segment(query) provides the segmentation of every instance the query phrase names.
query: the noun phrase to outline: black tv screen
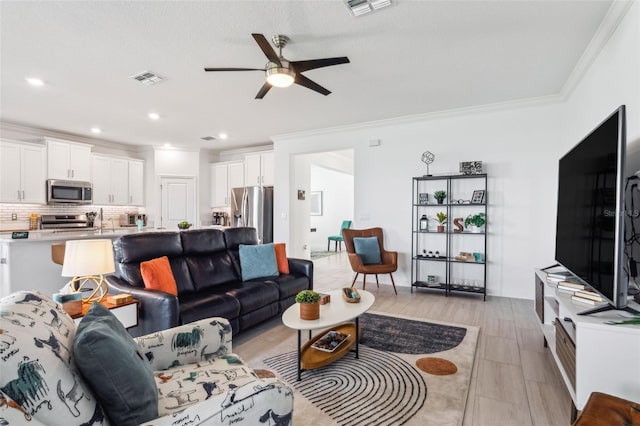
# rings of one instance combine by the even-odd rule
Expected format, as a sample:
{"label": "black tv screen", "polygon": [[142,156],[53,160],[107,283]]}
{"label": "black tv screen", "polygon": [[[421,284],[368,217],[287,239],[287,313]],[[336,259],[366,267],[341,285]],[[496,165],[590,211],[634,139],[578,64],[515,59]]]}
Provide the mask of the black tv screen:
{"label": "black tv screen", "polygon": [[621,308],[627,305],[627,278],[624,272],[624,218],[625,194],[624,181],[626,137],[625,120],[625,107],[621,106],[599,125],[559,161],[559,177],[556,240],[556,261],[566,268],[599,293],[615,308]]}

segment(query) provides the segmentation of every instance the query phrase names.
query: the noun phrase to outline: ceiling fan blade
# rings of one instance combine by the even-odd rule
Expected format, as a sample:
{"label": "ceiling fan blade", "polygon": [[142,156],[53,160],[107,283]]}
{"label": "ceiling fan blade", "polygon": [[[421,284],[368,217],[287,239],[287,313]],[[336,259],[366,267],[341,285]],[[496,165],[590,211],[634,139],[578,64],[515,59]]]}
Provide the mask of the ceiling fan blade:
{"label": "ceiling fan blade", "polygon": [[271,88],[273,86],[267,82],[266,81],[259,91],[256,96],[255,99],[262,99],[267,93]]}
{"label": "ceiling fan blade", "polygon": [[326,96],[332,92],[327,89],[323,87],[306,77],[300,74],[296,74],[294,82],[299,85],[303,86],[309,89],[313,90]]}
{"label": "ceiling fan blade", "polygon": [[265,69],[247,68],[204,68],[204,71],[210,72],[211,71],[265,71]]}
{"label": "ceiling fan blade", "polygon": [[294,61],[290,62],[296,72],[302,72],[313,69],[341,64],[350,63],[348,57],[337,57],[331,58],[299,61]]}
{"label": "ceiling fan blade", "polygon": [[281,62],[278,56],[268,41],[263,34],[253,33],[252,35],[255,40],[265,55],[270,61],[275,63],[281,66]]}

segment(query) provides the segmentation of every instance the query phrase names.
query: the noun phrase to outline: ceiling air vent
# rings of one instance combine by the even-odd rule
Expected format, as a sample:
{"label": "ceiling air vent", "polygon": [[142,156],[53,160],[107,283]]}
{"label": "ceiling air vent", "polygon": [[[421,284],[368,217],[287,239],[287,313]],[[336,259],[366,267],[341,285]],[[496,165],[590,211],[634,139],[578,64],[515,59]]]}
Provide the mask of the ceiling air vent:
{"label": "ceiling air vent", "polygon": [[391,0],[348,0],[345,2],[355,16],[360,16],[370,12],[374,10],[377,10],[391,5]]}
{"label": "ceiling air vent", "polygon": [[216,140],[216,138],[212,136],[204,136],[206,137],[202,137],[201,139],[207,141],[211,141]]}
{"label": "ceiling air vent", "polygon": [[152,72],[148,71],[144,71],[129,77],[136,80],[140,82],[145,85],[152,85],[160,82],[164,80],[163,78]]}

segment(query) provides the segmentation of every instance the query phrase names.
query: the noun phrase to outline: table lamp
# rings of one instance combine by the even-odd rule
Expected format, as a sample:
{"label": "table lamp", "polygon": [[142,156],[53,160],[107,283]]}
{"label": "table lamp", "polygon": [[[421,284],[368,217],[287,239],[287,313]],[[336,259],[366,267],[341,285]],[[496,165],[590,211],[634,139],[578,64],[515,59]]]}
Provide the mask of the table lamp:
{"label": "table lamp", "polygon": [[73,277],[69,283],[72,291],[81,291],[82,287],[94,285],[95,287],[87,298],[82,298],[83,302],[101,301],[108,291],[108,284],[104,279],[103,275],[111,273],[115,271],[113,252],[113,245],[111,239],[96,239],[92,240],[72,240],[66,242],[62,273],[61,275],[67,277]]}

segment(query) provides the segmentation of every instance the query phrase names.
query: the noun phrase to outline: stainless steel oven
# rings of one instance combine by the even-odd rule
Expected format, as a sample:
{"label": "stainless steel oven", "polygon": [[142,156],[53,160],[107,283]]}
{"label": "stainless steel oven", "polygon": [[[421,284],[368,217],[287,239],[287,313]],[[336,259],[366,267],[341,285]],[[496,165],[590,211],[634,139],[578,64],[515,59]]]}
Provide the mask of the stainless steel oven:
{"label": "stainless steel oven", "polygon": [[48,179],[46,184],[47,194],[47,204],[92,204],[92,184],[89,182],[61,180]]}

